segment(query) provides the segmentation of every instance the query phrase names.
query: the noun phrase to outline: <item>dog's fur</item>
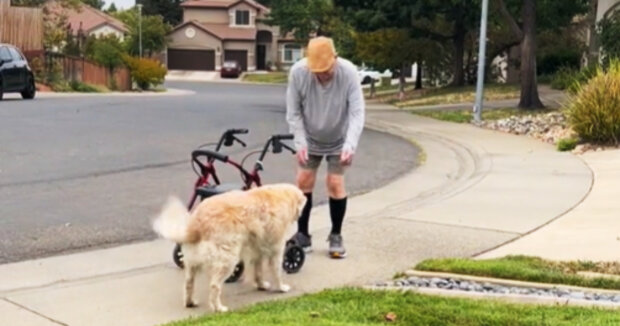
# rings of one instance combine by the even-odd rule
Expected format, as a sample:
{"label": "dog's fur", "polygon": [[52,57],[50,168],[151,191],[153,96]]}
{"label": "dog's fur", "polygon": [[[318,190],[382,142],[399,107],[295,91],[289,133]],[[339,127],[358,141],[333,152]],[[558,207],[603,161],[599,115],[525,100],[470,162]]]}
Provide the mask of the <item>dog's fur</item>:
{"label": "dog's fur", "polygon": [[275,283],[275,289],[285,293],[291,288],[281,281],[281,270],[286,232],[297,219],[307,199],[297,187],[287,184],[277,184],[256,188],[246,191],[232,191],[206,199],[199,204],[191,214],[177,198],[171,198],[153,223],[154,230],[163,237],[181,244],[184,257],[185,273],[185,285],[184,302],[186,307],[195,307],[196,303],[193,298],[195,275],[201,268],[205,269],[209,279],[209,297],[208,304],[212,310],[223,312],[227,310],[220,300],[222,286],[240,260],[245,261],[246,265],[254,267],[255,279],[258,289],[265,290],[269,288],[269,284],[263,280],[262,271],[263,261],[268,261]]}

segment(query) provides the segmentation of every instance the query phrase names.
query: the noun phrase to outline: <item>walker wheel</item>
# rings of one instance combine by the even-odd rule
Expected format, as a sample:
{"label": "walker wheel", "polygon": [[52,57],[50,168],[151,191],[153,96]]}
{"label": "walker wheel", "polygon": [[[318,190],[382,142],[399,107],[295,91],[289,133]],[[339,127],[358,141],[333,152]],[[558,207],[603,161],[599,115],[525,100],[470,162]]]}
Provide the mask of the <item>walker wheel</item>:
{"label": "walker wheel", "polygon": [[181,246],[180,244],[176,244],[174,249],[173,252],[173,260],[176,265],[180,268],[183,269],[184,267],[184,258]]}
{"label": "walker wheel", "polygon": [[235,267],[234,271],[233,272],[225,282],[228,283],[232,283],[236,282],[240,279],[243,274],[244,270],[244,264],[243,262],[239,262]]}
{"label": "walker wheel", "polygon": [[299,246],[294,244],[290,244],[286,246],[283,262],[283,268],[286,272],[290,274],[297,273],[302,267],[305,261],[305,253],[303,249]]}

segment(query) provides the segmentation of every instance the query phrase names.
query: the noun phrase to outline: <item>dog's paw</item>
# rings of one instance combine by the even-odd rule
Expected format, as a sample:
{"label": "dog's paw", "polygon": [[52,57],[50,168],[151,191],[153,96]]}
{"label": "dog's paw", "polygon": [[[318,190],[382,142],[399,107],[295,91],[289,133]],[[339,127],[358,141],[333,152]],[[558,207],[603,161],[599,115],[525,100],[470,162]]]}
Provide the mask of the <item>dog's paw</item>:
{"label": "dog's paw", "polygon": [[261,282],[262,283],[257,284],[257,289],[260,291],[266,291],[270,289],[271,288],[271,284],[269,282],[265,281]]}
{"label": "dog's paw", "polygon": [[286,293],[290,291],[291,287],[290,286],[285,284],[281,284],[277,290],[282,293]]}
{"label": "dog's paw", "polygon": [[216,309],[216,312],[223,313],[228,312],[228,307],[221,305]]}
{"label": "dog's paw", "polygon": [[198,306],[198,303],[193,301],[188,301],[185,303],[185,307],[188,308],[194,308]]}

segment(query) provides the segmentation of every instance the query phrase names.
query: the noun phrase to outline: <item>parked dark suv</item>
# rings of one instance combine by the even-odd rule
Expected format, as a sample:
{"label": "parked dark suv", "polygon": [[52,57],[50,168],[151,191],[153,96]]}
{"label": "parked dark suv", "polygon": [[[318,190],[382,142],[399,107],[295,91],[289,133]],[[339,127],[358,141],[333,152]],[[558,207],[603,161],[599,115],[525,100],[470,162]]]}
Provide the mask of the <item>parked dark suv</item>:
{"label": "parked dark suv", "polygon": [[24,99],[33,99],[36,93],[36,89],[33,72],[29,66],[27,61],[23,54],[14,46],[4,44],[0,44],[0,100],[2,99],[3,93],[14,92],[20,93]]}

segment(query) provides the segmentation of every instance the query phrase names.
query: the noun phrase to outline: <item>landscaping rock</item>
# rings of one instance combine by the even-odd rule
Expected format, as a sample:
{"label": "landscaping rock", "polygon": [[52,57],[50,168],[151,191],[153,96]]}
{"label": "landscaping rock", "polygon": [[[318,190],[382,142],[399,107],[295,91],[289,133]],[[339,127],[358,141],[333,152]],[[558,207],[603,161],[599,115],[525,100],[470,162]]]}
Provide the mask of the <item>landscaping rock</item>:
{"label": "landscaping rock", "polygon": [[380,282],[375,285],[378,287],[391,287],[406,288],[410,287],[417,288],[437,288],[447,290],[454,290],[470,292],[505,294],[513,294],[537,297],[552,297],[576,300],[582,300],[620,303],[620,295],[613,295],[591,292],[575,291],[560,287],[556,288],[544,289],[532,287],[516,286],[505,286],[486,282],[482,283],[451,278],[442,278],[436,277],[430,278],[413,276],[411,277],[395,280],[388,282]]}

